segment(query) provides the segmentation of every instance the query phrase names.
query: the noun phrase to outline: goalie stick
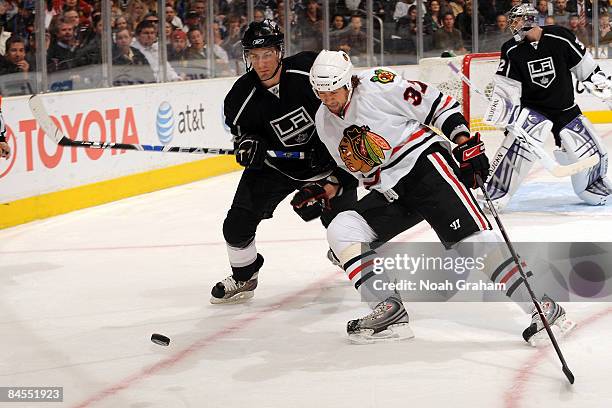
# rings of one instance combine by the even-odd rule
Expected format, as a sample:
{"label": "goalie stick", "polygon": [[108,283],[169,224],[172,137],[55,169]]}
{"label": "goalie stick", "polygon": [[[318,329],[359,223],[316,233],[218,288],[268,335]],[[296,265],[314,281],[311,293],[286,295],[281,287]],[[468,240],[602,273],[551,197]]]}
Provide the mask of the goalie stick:
{"label": "goalie stick", "polygon": [[497,212],[485,187],[482,179],[477,173],[476,179],[478,186],[483,193],[488,206],[495,220],[514,261],[522,278],[530,296],[541,319],[545,329],[557,354],[562,365],[562,370],[570,383],[570,384],[574,384],[575,378],[567,364],[560,348],[541,307],[529,283],[519,258],[513,246]]}
{"label": "goalie stick", "polygon": [[[29,105],[34,117],[48,136],[57,144],[63,146],[99,149],[114,149],[133,150],[137,151],[183,153],[202,154],[233,155],[235,149],[196,147],[169,146],[161,145],[131,144],[122,143],[73,140],[67,137],[59,127],[52,120],[45,108],[40,95],[35,94],[30,97],[29,101]],[[307,159],[305,152],[290,152],[284,151],[268,150],[266,154],[270,157],[289,159]]]}
{"label": "goalie stick", "polygon": [[[568,165],[562,165],[558,163],[548,155],[544,149],[538,145],[530,142],[531,138],[522,128],[510,125],[508,129],[525,147],[539,159],[544,168],[556,177],[564,177],[573,175],[599,164],[599,157],[595,155],[591,156]],[[476,93],[490,102],[490,99],[482,90],[477,87],[451,62],[448,63],[449,68],[465,82]]]}

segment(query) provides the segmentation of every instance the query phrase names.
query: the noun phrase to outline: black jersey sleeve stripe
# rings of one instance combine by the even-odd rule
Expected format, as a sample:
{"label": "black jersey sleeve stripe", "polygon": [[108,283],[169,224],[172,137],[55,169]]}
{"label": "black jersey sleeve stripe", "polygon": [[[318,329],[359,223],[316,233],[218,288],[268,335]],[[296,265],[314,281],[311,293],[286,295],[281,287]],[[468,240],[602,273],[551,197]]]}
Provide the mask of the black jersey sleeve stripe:
{"label": "black jersey sleeve stripe", "polygon": [[236,125],[238,120],[240,117],[244,109],[254,94],[256,90],[256,89],[254,86],[250,93],[245,100],[238,112],[233,122],[233,125]]}
{"label": "black jersey sleeve stripe", "polygon": [[426,118],[424,123],[428,126],[431,122],[432,118],[438,107],[442,98],[443,94],[440,92],[438,96],[432,105],[432,106],[429,113]]}

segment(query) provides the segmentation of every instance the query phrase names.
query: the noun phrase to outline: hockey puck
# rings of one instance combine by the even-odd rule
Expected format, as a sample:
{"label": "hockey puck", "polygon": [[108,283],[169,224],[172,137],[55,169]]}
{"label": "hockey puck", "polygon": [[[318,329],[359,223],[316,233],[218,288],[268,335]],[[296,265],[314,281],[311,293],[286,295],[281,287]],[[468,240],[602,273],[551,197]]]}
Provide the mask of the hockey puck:
{"label": "hockey puck", "polygon": [[168,346],[170,342],[170,339],[166,336],[159,334],[155,333],[151,335],[151,341],[156,344],[162,346]]}

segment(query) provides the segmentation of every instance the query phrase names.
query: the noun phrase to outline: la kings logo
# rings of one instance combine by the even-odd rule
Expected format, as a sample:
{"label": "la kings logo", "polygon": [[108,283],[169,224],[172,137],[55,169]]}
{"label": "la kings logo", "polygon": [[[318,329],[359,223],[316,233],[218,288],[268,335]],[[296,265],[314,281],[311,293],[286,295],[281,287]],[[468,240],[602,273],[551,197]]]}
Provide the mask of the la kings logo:
{"label": "la kings logo", "polygon": [[286,146],[291,146],[304,144],[308,142],[314,133],[314,122],[304,107],[300,106],[299,108],[281,117],[270,122],[270,124],[280,141]]}
{"label": "la kings logo", "polygon": [[552,57],[545,58],[533,61],[529,61],[528,64],[529,72],[531,77],[531,81],[535,84],[540,86],[544,88],[548,88],[555,78],[556,74]]}

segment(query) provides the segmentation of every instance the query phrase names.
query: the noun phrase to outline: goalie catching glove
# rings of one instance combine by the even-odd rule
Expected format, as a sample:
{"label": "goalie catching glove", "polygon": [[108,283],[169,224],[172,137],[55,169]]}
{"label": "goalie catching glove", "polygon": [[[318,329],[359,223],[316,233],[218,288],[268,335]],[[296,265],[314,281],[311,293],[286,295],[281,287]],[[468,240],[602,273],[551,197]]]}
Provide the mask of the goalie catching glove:
{"label": "goalie catching glove", "polygon": [[330,202],[331,198],[328,192],[325,188],[325,185],[330,185],[339,186],[337,182],[328,179],[306,184],[300,188],[293,198],[290,203],[293,207],[294,211],[305,221],[310,221],[320,216],[326,210],[330,210]]}
{"label": "goalie catching glove", "polygon": [[453,149],[453,154],[455,158],[460,165],[460,177],[463,184],[469,188],[474,189],[479,187],[476,181],[476,175],[479,175],[482,180],[486,180],[490,166],[489,161],[485,153],[484,143],[480,139],[480,135],[477,131],[475,135]]}
{"label": "goalie catching glove", "polygon": [[592,75],[589,79],[584,81],[583,84],[593,96],[595,96],[605,101],[612,101],[612,81],[610,77],[606,77],[605,73],[602,71],[598,71]]}

